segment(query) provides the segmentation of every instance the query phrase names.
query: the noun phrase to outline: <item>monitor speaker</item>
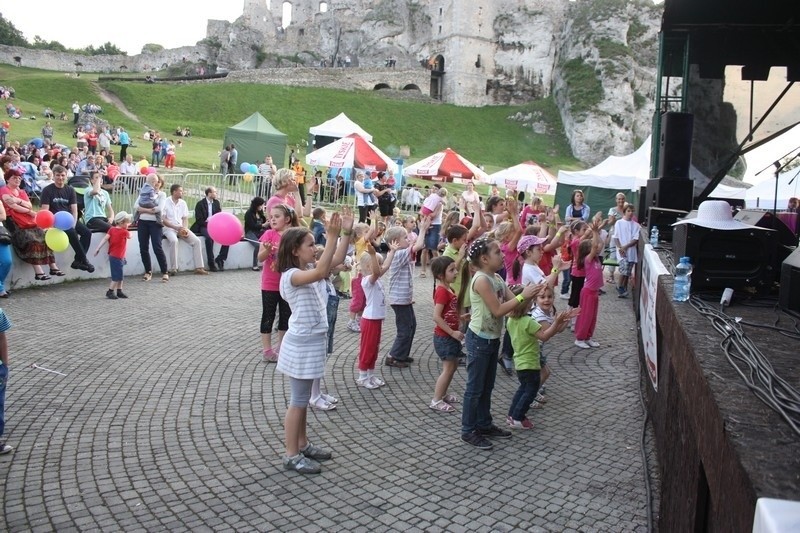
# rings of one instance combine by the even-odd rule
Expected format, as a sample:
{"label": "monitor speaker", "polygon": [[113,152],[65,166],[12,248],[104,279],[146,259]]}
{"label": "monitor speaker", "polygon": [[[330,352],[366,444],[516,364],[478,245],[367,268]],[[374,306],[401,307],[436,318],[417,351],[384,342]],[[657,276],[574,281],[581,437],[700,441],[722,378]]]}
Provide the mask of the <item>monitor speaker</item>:
{"label": "monitor speaker", "polygon": [[752,209],[742,209],[735,215],[734,219],[745,223],[762,228],[775,230],[777,233],[777,241],[778,245],[775,258],[776,264],[776,269],[789,255],[793,251],[799,242],[791,230],[780,218],[774,216],[772,212]]}
{"label": "monitor speaker", "polygon": [[785,310],[789,311],[800,312],[800,248],[798,248],[786,258],[781,265],[779,297],[779,306]]}
{"label": "monitor speaker", "polygon": [[668,112],[661,115],[660,145],[657,177],[688,178],[691,160],[693,128],[693,115],[689,113]]}
{"label": "monitor speaker", "polygon": [[774,261],[777,244],[777,232],[759,229],[721,230],[702,227],[689,223],[677,225],[673,229],[673,256],[676,261],[683,256],[689,257],[693,266],[692,281],[693,290],[753,287],[762,291],[768,290],[776,279],[777,274]]}
{"label": "monitor speaker", "polygon": [[647,219],[647,234],[649,235],[653,226],[658,227],[660,240],[671,242],[673,239],[673,224],[681,218],[685,217],[688,213],[682,210],[668,209],[657,207],[649,207]]}
{"label": "monitor speaker", "polygon": [[689,212],[692,208],[694,193],[694,184],[693,180],[681,178],[661,178],[647,180],[646,195],[646,207],[657,207],[685,211]]}

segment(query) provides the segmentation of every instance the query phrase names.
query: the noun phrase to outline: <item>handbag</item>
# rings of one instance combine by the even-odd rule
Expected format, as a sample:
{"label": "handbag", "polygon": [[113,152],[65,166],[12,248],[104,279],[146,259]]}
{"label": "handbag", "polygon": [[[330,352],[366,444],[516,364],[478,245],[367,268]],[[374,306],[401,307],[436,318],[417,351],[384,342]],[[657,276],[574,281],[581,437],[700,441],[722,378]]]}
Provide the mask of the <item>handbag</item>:
{"label": "handbag", "polygon": [[10,245],[12,241],[11,234],[7,228],[0,222],[0,245]]}

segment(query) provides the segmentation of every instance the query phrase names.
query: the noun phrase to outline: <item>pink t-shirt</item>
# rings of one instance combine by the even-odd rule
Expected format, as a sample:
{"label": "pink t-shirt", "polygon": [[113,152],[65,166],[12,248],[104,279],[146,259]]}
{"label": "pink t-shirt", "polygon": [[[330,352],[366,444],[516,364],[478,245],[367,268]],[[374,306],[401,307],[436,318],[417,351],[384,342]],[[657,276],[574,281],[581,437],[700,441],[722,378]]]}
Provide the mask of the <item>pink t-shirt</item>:
{"label": "pink t-shirt", "polygon": [[266,206],[267,213],[269,213],[273,207],[278,205],[283,204],[295,209],[295,205],[296,201],[294,194],[290,194],[285,197],[274,195],[268,199]]}
{"label": "pink t-shirt", "polygon": [[281,238],[281,234],[275,230],[271,229],[264,232],[259,240],[261,242],[267,242],[272,244],[269,254],[263,264],[261,290],[277,292],[280,290],[280,274],[276,269],[276,260]]}
{"label": "pink t-shirt", "polygon": [[595,290],[601,289],[604,285],[603,274],[603,269],[601,261],[597,258],[590,262],[587,261],[585,265],[585,279],[584,288]]}
{"label": "pink t-shirt", "polygon": [[423,205],[421,210],[423,215],[428,215],[434,212],[443,202],[443,198],[436,193],[432,193],[424,200]]}
{"label": "pink t-shirt", "polygon": [[504,242],[500,244],[500,249],[503,255],[506,274],[506,283],[510,285],[515,285],[520,283],[521,269],[520,270],[520,276],[514,277],[513,274],[513,264],[516,262],[519,255],[515,247],[509,247],[507,243]]}
{"label": "pink t-shirt", "polygon": [[570,243],[570,247],[573,257],[573,261],[571,271],[571,276],[585,277],[585,270],[578,267],[578,249],[581,241],[582,240],[578,238],[574,238]]}

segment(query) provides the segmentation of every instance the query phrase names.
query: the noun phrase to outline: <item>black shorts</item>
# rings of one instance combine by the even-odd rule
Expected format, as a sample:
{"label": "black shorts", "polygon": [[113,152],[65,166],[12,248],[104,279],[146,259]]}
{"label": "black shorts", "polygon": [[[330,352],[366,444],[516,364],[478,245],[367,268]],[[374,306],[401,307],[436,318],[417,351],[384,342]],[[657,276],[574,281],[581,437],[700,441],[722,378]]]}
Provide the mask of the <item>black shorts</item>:
{"label": "black shorts", "polygon": [[266,291],[262,290],[262,314],[260,330],[261,334],[271,334],[277,310],[279,314],[278,325],[278,331],[288,331],[288,321],[291,314],[291,310],[288,304],[280,295],[279,291]]}

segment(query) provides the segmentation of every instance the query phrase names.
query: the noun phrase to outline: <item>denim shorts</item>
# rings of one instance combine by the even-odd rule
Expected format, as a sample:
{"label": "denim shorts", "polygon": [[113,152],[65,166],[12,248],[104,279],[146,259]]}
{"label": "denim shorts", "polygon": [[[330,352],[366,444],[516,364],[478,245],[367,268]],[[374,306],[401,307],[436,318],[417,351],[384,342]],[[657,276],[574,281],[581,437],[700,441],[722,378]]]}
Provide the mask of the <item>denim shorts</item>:
{"label": "denim shorts", "polygon": [[443,336],[434,334],[433,343],[435,351],[441,360],[453,360],[466,356],[463,352],[461,342],[450,336]]}
{"label": "denim shorts", "polygon": [[425,249],[437,251],[439,247],[440,237],[441,224],[436,224],[430,226],[425,236]]}
{"label": "denim shorts", "polygon": [[111,278],[112,282],[120,282],[124,280],[123,273],[124,259],[120,259],[109,255],[109,262],[110,266]]}

